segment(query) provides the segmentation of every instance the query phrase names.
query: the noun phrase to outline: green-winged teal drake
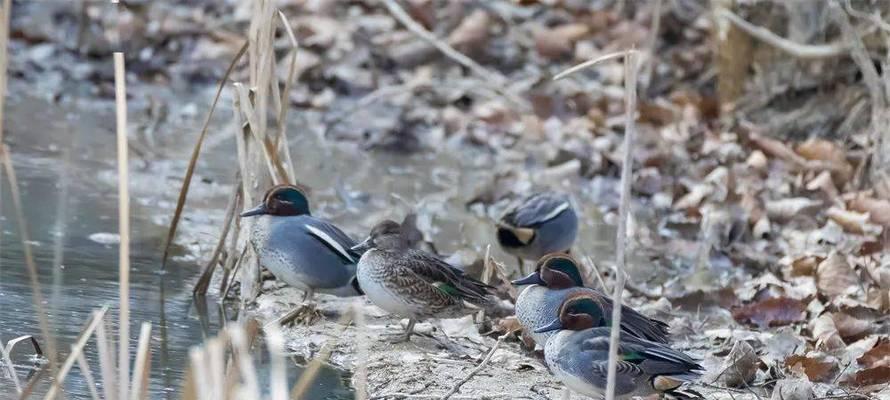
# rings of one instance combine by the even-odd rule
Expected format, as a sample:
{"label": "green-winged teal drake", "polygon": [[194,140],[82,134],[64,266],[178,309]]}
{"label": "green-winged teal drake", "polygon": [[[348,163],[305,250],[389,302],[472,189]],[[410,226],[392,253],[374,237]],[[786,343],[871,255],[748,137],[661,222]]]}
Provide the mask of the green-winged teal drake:
{"label": "green-winged teal drake", "polygon": [[470,314],[492,302],[488,285],[470,277],[437,257],[424,251],[410,248],[406,237],[397,223],[387,220],[375,226],[366,240],[351,249],[364,252],[358,264],[357,276],[359,284],[371,302],[389,313],[408,318],[409,322],[405,334],[399,340],[409,340],[414,326],[417,321],[433,318],[455,318]]}
{"label": "green-winged teal drake", "polygon": [[[607,315],[611,315],[613,303],[610,297],[595,289],[584,287],[583,281],[578,262],[570,255],[562,253],[554,253],[543,257],[538,261],[535,271],[526,277],[512,282],[515,285],[527,285],[517,298],[515,310],[517,319],[538,345],[545,346],[547,339],[556,332],[544,332],[536,333],[535,330],[554,320],[559,315],[559,308],[565,299],[577,295],[588,295],[597,300]],[[627,334],[651,341],[662,343],[667,343],[668,326],[663,322],[646,317],[629,307],[623,305],[622,312],[621,328]],[[607,319],[605,323],[611,322]]]}
{"label": "green-winged teal drake", "polygon": [[[608,357],[610,341],[610,328],[605,326],[603,309],[599,300],[588,295],[576,295],[565,300],[560,308],[559,317],[546,326],[539,328],[538,332],[559,331],[549,338],[544,350],[546,363],[554,375],[569,388],[584,395],[601,398],[606,389]],[[615,399],[629,399],[635,396],[669,393],[678,398],[701,397],[692,390],[680,390],[681,384],[697,379],[703,371],[701,366],[687,355],[662,344],[635,337],[622,332],[619,341]]]}
{"label": "green-winged teal drake", "polygon": [[362,294],[354,275],[360,254],[350,249],[357,243],[330,222],[311,216],[308,199],[304,191],[294,185],[277,185],[268,190],[261,204],[244,212],[240,216],[256,218],[250,236],[250,241],[255,250],[261,264],[280,280],[305,292],[304,300],[313,298],[315,291],[342,296],[352,296]]}
{"label": "green-winged teal drake", "polygon": [[526,197],[511,206],[501,217],[497,223],[497,240],[503,250],[517,257],[521,271],[523,264],[523,260],[537,260],[549,253],[562,252],[568,252],[574,243],[577,234],[578,224],[578,218],[567,196],[561,193],[548,191],[533,194]]}

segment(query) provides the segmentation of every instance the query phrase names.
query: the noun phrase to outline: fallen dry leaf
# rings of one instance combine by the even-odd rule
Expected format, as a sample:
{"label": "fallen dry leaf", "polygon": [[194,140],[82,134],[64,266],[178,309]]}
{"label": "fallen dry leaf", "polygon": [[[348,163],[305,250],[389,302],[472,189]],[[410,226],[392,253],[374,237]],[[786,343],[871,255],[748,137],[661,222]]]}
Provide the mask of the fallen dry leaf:
{"label": "fallen dry leaf", "polygon": [[845,381],[846,384],[856,387],[860,387],[876,385],[880,385],[882,386],[890,381],[890,366],[879,366],[877,367],[864,369],[856,372],[851,378]]}
{"label": "fallen dry leaf", "polygon": [[869,197],[856,197],[848,202],[848,207],[852,210],[868,214],[871,222],[886,227],[890,227],[890,201],[883,199],[877,199]]}
{"label": "fallen dry leaf", "polygon": [[448,43],[453,46],[465,49],[477,49],[484,46],[489,37],[489,29],[491,24],[491,20],[487,12],[482,9],[476,9],[473,13],[466,17],[451,33],[448,37]]}
{"label": "fallen dry leaf", "polygon": [[815,256],[803,256],[792,261],[790,265],[790,277],[799,276],[814,276],[816,272],[817,267],[824,259],[823,257]]}
{"label": "fallen dry leaf", "polygon": [[831,298],[854,292],[859,289],[859,280],[857,275],[844,256],[834,253],[821,262],[817,267],[816,274],[817,287],[822,295]]}
{"label": "fallen dry leaf", "polygon": [[871,333],[873,329],[874,320],[870,318],[858,318],[844,311],[841,311],[831,314],[838,332],[842,339],[849,343],[862,338]]}
{"label": "fallen dry leaf", "polygon": [[853,172],[853,168],[847,160],[845,151],[836,144],[832,142],[822,139],[815,138],[805,141],[797,146],[796,151],[799,155],[808,160],[819,161],[826,163],[832,173],[832,175],[837,183],[844,183],[849,180]]}
{"label": "fallen dry leaf", "polygon": [[806,379],[792,378],[777,381],[772,393],[770,400],[811,400],[815,397],[812,383]]}
{"label": "fallen dry leaf", "polygon": [[838,373],[839,368],[837,359],[821,352],[811,352],[805,356],[803,355],[792,355],[785,360],[785,365],[789,370],[805,374],[811,382],[828,382]]}
{"label": "fallen dry leaf", "polygon": [[735,342],[732,348],[724,361],[722,370],[724,371],[722,377],[724,384],[730,387],[740,387],[745,386],[752,382],[760,365],[760,359],[750,344],[745,341],[740,340]]}
{"label": "fallen dry leaf", "polygon": [[748,136],[753,145],[757,147],[767,155],[776,158],[802,166],[802,165],[806,164],[806,159],[801,156],[781,141],[760,135],[761,134],[752,133]]}
{"label": "fallen dry leaf", "polygon": [[574,42],[588,33],[589,29],[586,24],[576,23],[570,23],[547,29],[542,29],[535,33],[535,42],[538,53],[547,58],[554,59],[562,58],[572,54],[574,46]]}
{"label": "fallen dry leaf", "polygon": [[802,212],[815,210],[822,205],[821,201],[803,197],[789,198],[766,201],[765,206],[768,215],[771,219],[788,220]]}
{"label": "fallen dry leaf", "polygon": [[751,168],[760,171],[765,171],[768,164],[768,159],[762,151],[758,150],[753,150],[745,162]]}
{"label": "fallen dry leaf", "polygon": [[878,341],[873,347],[857,359],[857,361],[862,367],[869,368],[880,366],[890,366],[890,338],[882,337]]}
{"label": "fallen dry leaf", "polygon": [[815,348],[825,351],[832,351],[845,348],[845,344],[842,339],[835,325],[833,318],[829,314],[824,314],[810,322],[810,329],[812,336],[816,341]]}
{"label": "fallen dry leaf", "polygon": [[827,171],[823,171],[814,178],[807,182],[806,189],[812,191],[820,190],[830,199],[837,199],[839,196],[839,192],[832,179],[831,174]]}
{"label": "fallen dry leaf", "polygon": [[807,306],[800,300],[787,297],[774,297],[758,301],[738,308],[731,312],[735,320],[744,323],[751,323],[761,328],[780,326],[802,321],[804,320],[804,312]]}
{"label": "fallen dry leaf", "polygon": [[432,30],[435,26],[436,18],[432,0],[410,0],[405,3],[406,10],[413,19],[417,21],[427,29]]}
{"label": "fallen dry leaf", "polygon": [[848,232],[857,234],[868,235],[879,235],[882,230],[881,226],[876,225],[869,223],[869,214],[846,210],[836,207],[832,207],[827,210],[826,215],[841,226]]}

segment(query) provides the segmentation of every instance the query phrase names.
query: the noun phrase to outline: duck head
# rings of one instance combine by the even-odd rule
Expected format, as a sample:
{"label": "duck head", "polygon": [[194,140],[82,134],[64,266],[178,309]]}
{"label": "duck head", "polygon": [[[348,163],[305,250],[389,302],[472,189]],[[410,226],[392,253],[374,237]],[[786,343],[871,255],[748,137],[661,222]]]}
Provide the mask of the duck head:
{"label": "duck head", "polygon": [[578,263],[574,258],[567,254],[561,253],[555,253],[546,255],[539,260],[535,271],[529,275],[521,279],[513,281],[512,284],[517,286],[535,284],[547,287],[553,289],[564,289],[574,287],[580,287],[584,286]]}
{"label": "duck head", "polygon": [[262,215],[287,216],[306,215],[310,215],[308,198],[302,189],[293,185],[278,185],[271,188],[267,191],[261,204],[240,214],[243,217]]}
{"label": "duck head", "polygon": [[605,319],[602,307],[593,297],[586,295],[579,295],[565,300],[560,308],[559,317],[547,325],[539,328],[534,331],[540,333],[558,330],[571,330],[575,331],[582,330],[594,327],[605,326]]}
{"label": "duck head", "polygon": [[406,249],[410,247],[409,239],[403,233],[401,225],[391,220],[384,220],[376,225],[371,231],[368,237],[361,243],[351,248],[351,250],[361,253],[370,249],[376,248],[392,250]]}

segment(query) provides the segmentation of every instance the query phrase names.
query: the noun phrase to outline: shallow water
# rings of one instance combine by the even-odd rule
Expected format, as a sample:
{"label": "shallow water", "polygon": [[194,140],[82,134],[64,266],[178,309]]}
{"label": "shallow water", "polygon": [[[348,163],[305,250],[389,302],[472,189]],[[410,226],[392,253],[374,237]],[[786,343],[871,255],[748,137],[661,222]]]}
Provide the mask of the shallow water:
{"label": "shallow water", "polygon": [[[118,296],[118,245],[102,240],[118,230],[114,137],[108,126],[113,119],[106,103],[90,103],[104,106],[92,113],[79,112],[88,105],[80,103],[60,107],[32,97],[14,97],[7,107],[7,137],[11,147],[26,218],[51,332],[63,361],[92,311],[106,305],[111,306],[106,320],[116,326],[116,303]],[[139,156],[133,157],[131,241],[131,348],[135,349],[139,326],[142,321],[152,322],[152,367],[149,390],[152,399],[178,399],[188,359],[188,349],[214,334],[227,322],[237,318],[237,310],[218,307],[216,298],[207,297],[205,307],[195,307],[190,291],[199,274],[201,266],[186,259],[169,263],[165,272],[160,272],[160,255],[167,226],[159,222],[171,213],[170,197],[175,195],[178,185],[175,180],[185,168],[156,162],[140,167]],[[4,342],[21,335],[34,335],[46,351],[46,339],[41,336],[24,259],[9,186],[3,178],[0,227],[0,337]],[[342,372],[326,368],[312,390],[313,398],[352,398]],[[37,369],[30,346],[24,343],[17,346],[12,357],[22,384]],[[69,398],[88,398],[89,394],[79,370],[75,365],[63,386]],[[194,196],[199,204],[225,204],[224,191],[204,188],[200,182]],[[99,377],[95,342],[91,340],[85,351],[95,377]],[[15,398],[13,387],[3,371],[0,398]],[[206,181],[226,172],[210,163],[201,170]],[[43,378],[34,393],[36,397],[47,391],[49,380]],[[300,369],[290,363],[289,379],[296,380]],[[169,187],[158,193],[156,183],[165,181]],[[208,229],[205,240],[213,242],[214,229]],[[191,216],[192,223],[202,223],[203,217]],[[55,118],[40,118],[46,112]]]}

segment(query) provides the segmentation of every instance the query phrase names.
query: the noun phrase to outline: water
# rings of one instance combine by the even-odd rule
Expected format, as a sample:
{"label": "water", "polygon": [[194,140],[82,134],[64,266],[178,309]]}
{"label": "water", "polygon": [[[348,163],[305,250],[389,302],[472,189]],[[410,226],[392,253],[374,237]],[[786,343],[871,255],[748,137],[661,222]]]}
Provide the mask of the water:
{"label": "water", "polygon": [[[65,358],[92,311],[106,305],[111,307],[105,321],[116,323],[116,304],[118,297],[118,245],[95,240],[118,231],[114,141],[109,125],[113,115],[106,103],[95,113],[80,112],[84,104],[56,106],[31,96],[11,100],[7,110],[8,141],[11,147],[26,218],[51,332],[57,343],[60,361]],[[197,307],[190,293],[202,267],[191,261],[172,261],[164,272],[159,274],[161,250],[167,227],[159,222],[171,213],[170,200],[179,188],[173,179],[182,173],[184,166],[153,163],[133,171],[131,237],[131,346],[134,352],[140,323],[145,320],[153,324],[151,339],[152,363],[149,385],[150,399],[179,399],[190,347],[201,343],[238,315],[237,310],[218,306],[216,298],[208,297],[202,307]],[[22,335],[34,335],[46,351],[46,342],[40,332],[9,187],[3,178],[0,223],[0,337],[4,342]],[[312,390],[312,398],[351,398],[347,374],[327,367],[321,374]],[[227,172],[217,164],[210,163],[201,170],[206,182],[197,183],[195,207],[224,204],[223,190],[201,188],[209,180],[218,179]],[[31,347],[24,343],[17,346],[12,356],[22,383],[38,368],[31,357]],[[69,399],[89,398],[89,394],[79,369],[74,366],[63,387]],[[100,377],[94,340],[84,349],[94,377]],[[16,397],[11,383],[5,375],[0,375],[0,399]],[[49,379],[40,379],[34,397],[39,397],[48,389]],[[295,382],[301,370],[294,363],[289,363],[289,379]],[[212,244],[215,231],[209,228],[199,236]],[[261,376],[267,359],[258,352]],[[190,216],[191,223],[201,223],[201,216]],[[37,117],[42,113],[54,115],[53,119]],[[181,157],[181,151],[170,156]],[[174,253],[184,253],[178,247]]]}

